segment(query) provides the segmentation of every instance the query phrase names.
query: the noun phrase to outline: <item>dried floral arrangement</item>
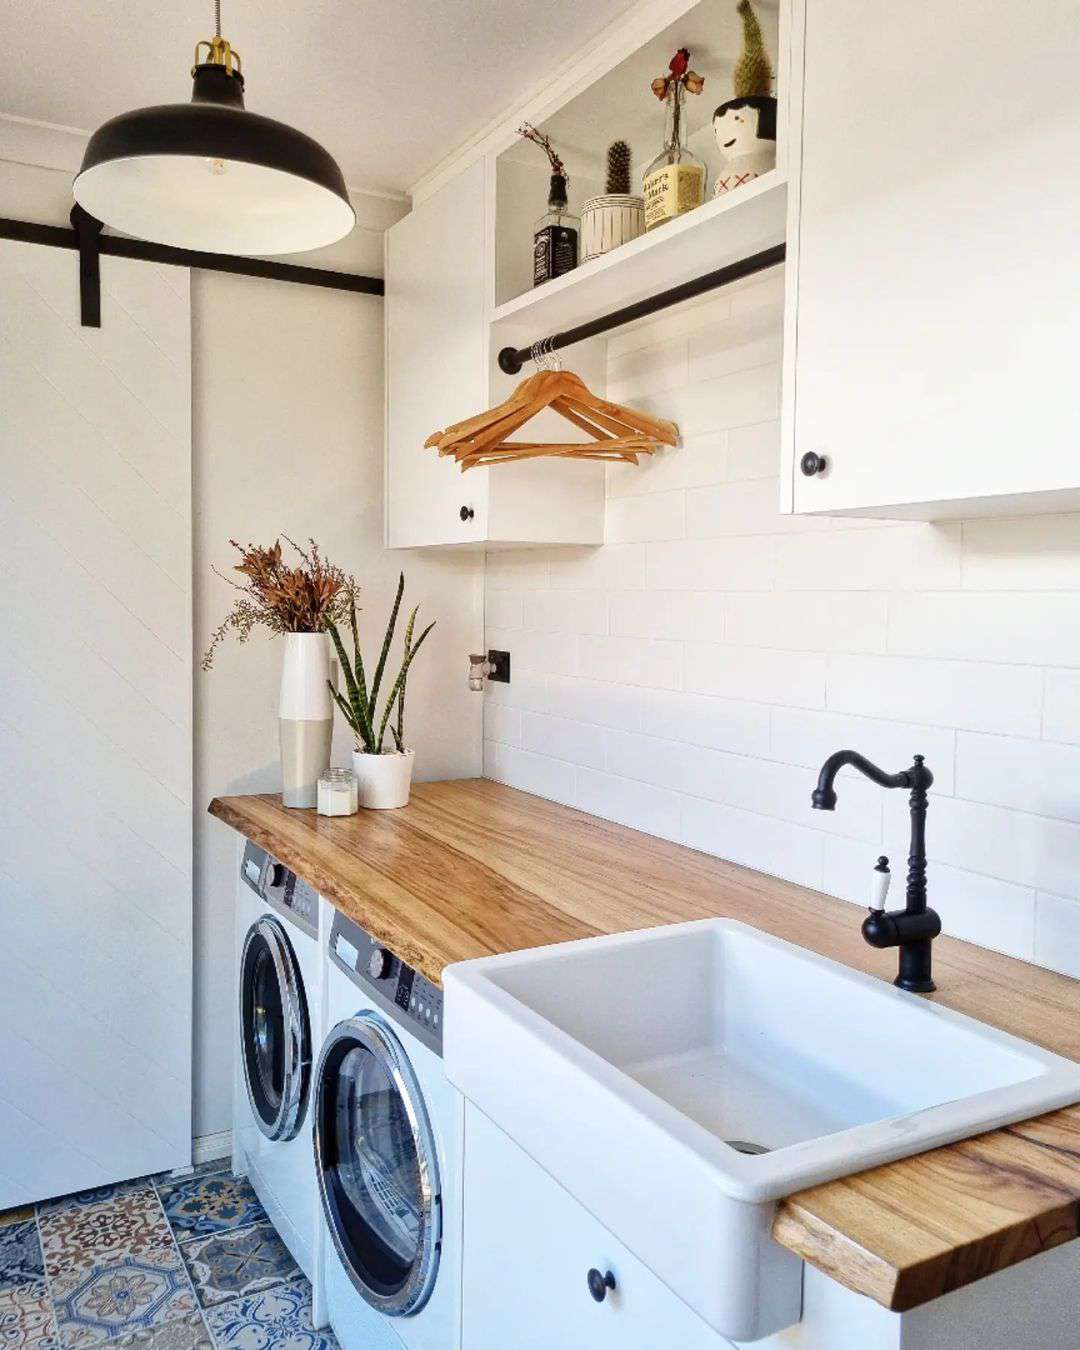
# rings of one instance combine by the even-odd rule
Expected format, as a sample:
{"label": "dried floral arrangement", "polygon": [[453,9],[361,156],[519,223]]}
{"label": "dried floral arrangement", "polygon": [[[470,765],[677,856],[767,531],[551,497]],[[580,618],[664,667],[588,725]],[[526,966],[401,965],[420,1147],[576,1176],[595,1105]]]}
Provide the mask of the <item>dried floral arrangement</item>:
{"label": "dried floral arrangement", "polygon": [[[344,697],[330,684],[330,691],[356,738],[356,751],[369,754],[382,754],[388,725],[398,753],[404,753],[404,707],[408,672],[416,653],[435,625],[433,620],[414,641],[413,636],[419,606],[414,607],[406,624],[402,662],[380,714],[378,705],[379,695],[404,593],[405,579],[402,571],[378,660],[369,690],[360,645],[355,605],[350,598],[348,605],[349,620],[353,638],[353,657],[351,662],[342,642],[335,617],[325,623],[335,646],[348,697]],[[396,709],[394,723],[389,720]]]}
{"label": "dried floral arrangement", "polygon": [[682,85],[689,93],[700,94],[704,86],[704,77],[689,68],[690,50],[684,47],[677,50],[669,64],[669,73],[653,80],[651,86],[653,93],[660,101],[664,101],[676,86]]}
{"label": "dried floral arrangement", "polygon": [[524,122],[517,130],[517,135],[537,145],[544,151],[548,158],[552,175],[562,176],[568,184],[569,180],[563,161],[555,150],[550,137],[542,133],[528,122]]}
{"label": "dried floral arrangement", "polygon": [[324,558],[314,540],[310,540],[307,552],[287,536],[281,536],[300,559],[294,566],[285,561],[280,538],[268,547],[229,541],[242,557],[234,569],[248,578],[242,585],[213,567],[214,572],[240,593],[228,615],[214,632],[201,664],[204,671],[211,669],[217,648],[231,632],[243,644],[256,628],[265,628],[272,634],[321,632],[355,612],[358,585],[353,577]]}

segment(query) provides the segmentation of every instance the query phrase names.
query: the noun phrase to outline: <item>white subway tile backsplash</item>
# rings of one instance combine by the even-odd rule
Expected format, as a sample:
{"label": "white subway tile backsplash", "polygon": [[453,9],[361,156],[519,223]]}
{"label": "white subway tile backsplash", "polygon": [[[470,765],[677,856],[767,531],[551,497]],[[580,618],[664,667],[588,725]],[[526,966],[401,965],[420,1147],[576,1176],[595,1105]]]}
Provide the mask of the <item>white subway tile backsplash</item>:
{"label": "white subway tile backsplash", "polygon": [[608,608],[606,594],[595,591],[541,591],[528,593],[523,597],[521,623],[524,627],[548,633],[606,633],[608,629]]}
{"label": "white subway tile backsplash", "polygon": [[794,591],[821,590],[914,591],[959,587],[961,578],[960,526],[918,524],[877,530],[837,528],[826,534],[793,534],[777,541],[777,588]]}
{"label": "white subway tile backsplash", "polygon": [[611,595],[610,600],[610,630],[613,635],[680,640],[691,640],[706,637],[723,638],[727,597],[715,591],[649,591]]}
{"label": "white subway tile backsplash", "polygon": [[1080,594],[1057,594],[1044,592],[998,593],[911,594],[890,596],[889,649],[900,654],[950,657],[968,661],[1080,667]]}
{"label": "white subway tile backsplash", "polygon": [[1080,671],[1060,670],[1048,670],[1045,675],[1043,733],[1046,739],[1080,744]]}
{"label": "white subway tile backsplash", "polygon": [[886,645],[887,621],[887,603],[885,595],[857,592],[778,592],[733,594],[726,597],[726,622],[724,640],[730,644],[821,652],[884,653]]}
{"label": "white subway tile backsplash", "polygon": [[774,572],[773,541],[763,538],[753,549],[738,539],[695,539],[647,544],[647,586],[653,590],[699,590],[707,588],[719,591],[768,590],[772,588]]}
{"label": "white subway tile backsplash", "polygon": [[1039,515],[1015,519],[986,519],[966,522],[963,527],[963,583],[966,588],[997,591],[1080,591],[1080,514]]}
{"label": "white subway tile backsplash", "polygon": [[683,645],[676,642],[609,636],[582,636],[579,640],[580,673],[587,678],[659,688],[677,688],[682,684]]}
{"label": "white subway tile backsplash", "polygon": [[701,799],[688,798],[683,801],[681,842],[690,847],[799,884],[820,889],[823,879],[825,833],[800,828],[789,823]]}
{"label": "white subway tile backsplash", "polygon": [[524,749],[571,763],[601,768],[605,765],[606,732],[601,728],[559,717],[525,711],[521,716],[521,744]]}
{"label": "white subway tile backsplash", "polygon": [[833,522],[826,517],[781,515],[778,508],[780,493],[778,478],[774,477],[733,482],[691,489],[686,493],[685,532],[689,538],[805,533],[831,530]]}
{"label": "white subway tile backsplash", "polygon": [[742,702],[681,691],[650,691],[639,691],[640,719],[631,729],[638,728],[654,737],[728,751],[737,755],[769,757],[770,711],[766,705]]}
{"label": "white subway tile backsplash", "polygon": [[1035,960],[1040,964],[1080,980],[1080,901],[1054,895],[1041,893],[1036,898]]}
{"label": "white subway tile backsplash", "polygon": [[621,778],[611,774],[581,767],[577,772],[576,804],[580,809],[601,817],[662,838],[677,839],[681,828],[680,813],[681,803],[678,795],[649,785]]}
{"label": "white subway tile backsplash", "polygon": [[[513,651],[513,683],[487,688],[485,771],[495,779],[865,905],[869,872],[879,851],[893,858],[893,900],[901,904],[910,819],[906,792],[880,790],[847,769],[840,774],[836,812],[814,812],[808,800],[820,764],[835,749],[851,747],[893,772],[923,753],[935,776],[928,819],[929,885],[947,933],[1080,976],[1080,514],[931,524],[780,516],[778,390],[782,271],[611,336],[608,349],[610,394],[680,424],[681,445],[606,472],[609,543],[600,549],[515,550],[488,554],[487,643]],[[882,953],[882,973],[890,973],[896,954]]]}
{"label": "white subway tile backsplash", "polygon": [[682,538],[685,532],[686,510],[686,497],[682,490],[658,492],[640,496],[613,497],[607,501],[605,528],[606,539],[614,543],[676,539]]}
{"label": "white subway tile backsplash", "polygon": [[1080,746],[960,732],[958,736],[956,794],[964,798],[1080,823]]}
{"label": "white subway tile backsplash", "polygon": [[825,693],[826,657],[816,653],[794,653],[716,644],[696,643],[688,644],[686,652],[685,687],[690,691],[752,702],[773,703],[805,708],[824,707]]}
{"label": "white subway tile backsplash", "polygon": [[1023,736],[1038,736],[1041,714],[1041,673],[1034,668],[938,660],[916,660],[898,657],[869,657],[834,655],[828,658],[828,706],[829,710],[886,719]]}

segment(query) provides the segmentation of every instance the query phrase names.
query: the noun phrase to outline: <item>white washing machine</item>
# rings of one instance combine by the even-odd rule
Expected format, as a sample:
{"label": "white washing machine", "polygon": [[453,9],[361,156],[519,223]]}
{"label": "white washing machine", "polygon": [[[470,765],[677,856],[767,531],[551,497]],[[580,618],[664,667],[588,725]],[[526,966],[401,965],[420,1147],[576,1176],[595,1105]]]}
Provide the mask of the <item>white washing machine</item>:
{"label": "white washing machine", "polygon": [[327,1031],[316,1074],[314,1123],[316,1167],[326,1229],[324,1289],[330,1323],[344,1350],[459,1350],[461,1333],[460,1280],[461,1271],[463,1099],[445,1078],[442,1061],[442,992],[339,913],[334,915],[327,952]]}
{"label": "white washing machine", "polygon": [[315,1288],[318,1307],[321,1272],[321,1210],[315,1176],[312,1136],[313,1059],[321,1039],[323,984],[318,895],[301,879],[249,841],[243,847],[237,908],[238,1030],[234,1095],[233,1167],[238,1176],[246,1174],[275,1227]]}

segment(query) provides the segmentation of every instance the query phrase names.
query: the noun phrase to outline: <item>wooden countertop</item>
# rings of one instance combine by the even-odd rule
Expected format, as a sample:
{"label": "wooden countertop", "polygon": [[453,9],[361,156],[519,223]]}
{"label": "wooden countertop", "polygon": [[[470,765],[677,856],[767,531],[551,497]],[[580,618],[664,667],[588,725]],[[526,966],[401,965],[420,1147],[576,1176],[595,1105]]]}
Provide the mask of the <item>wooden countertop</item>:
{"label": "wooden countertop", "polygon": [[[416,784],[409,807],[389,812],[367,811],[348,818],[321,818],[312,810],[285,809],[276,795],[215,798],[209,811],[273,854],[413,967],[439,983],[444,966],[455,961],[573,939],[713,916],[733,917],[861,970],[892,979],[896,953],[875,951],[861,940],[859,912],[844,902],[482,779]],[[1080,1110],[1078,1106],[799,1193],[780,1203],[774,1225],[775,1239],[841,1283],[895,1311],[907,1310],[1080,1235]],[[1076,1060],[1080,1060],[1080,982],[943,936],[935,941],[936,1001]]]}

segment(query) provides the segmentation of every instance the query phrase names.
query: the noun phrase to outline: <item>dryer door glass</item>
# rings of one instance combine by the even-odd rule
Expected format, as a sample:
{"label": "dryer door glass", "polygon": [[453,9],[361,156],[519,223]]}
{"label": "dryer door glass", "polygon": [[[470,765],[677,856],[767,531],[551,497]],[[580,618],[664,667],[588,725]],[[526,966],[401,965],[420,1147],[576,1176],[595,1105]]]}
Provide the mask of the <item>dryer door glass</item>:
{"label": "dryer door glass", "polygon": [[374,1013],[363,1013],[339,1025],[327,1040],[318,1076],[316,1144],[324,1205],[335,1246],[352,1283],[368,1301],[390,1316],[416,1312],[429,1295],[435,1277],[438,1253],[438,1169],[434,1143],[419,1087],[402,1045],[386,1023]]}
{"label": "dryer door glass", "polygon": [[250,1103],[261,1131],[273,1140],[291,1139],[297,1134],[305,1112],[310,1064],[310,1033],[304,992],[293,950],[281,922],[267,915],[251,926],[245,941],[240,975],[240,1021],[243,1065]]}

